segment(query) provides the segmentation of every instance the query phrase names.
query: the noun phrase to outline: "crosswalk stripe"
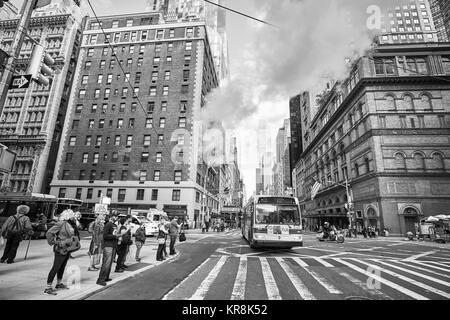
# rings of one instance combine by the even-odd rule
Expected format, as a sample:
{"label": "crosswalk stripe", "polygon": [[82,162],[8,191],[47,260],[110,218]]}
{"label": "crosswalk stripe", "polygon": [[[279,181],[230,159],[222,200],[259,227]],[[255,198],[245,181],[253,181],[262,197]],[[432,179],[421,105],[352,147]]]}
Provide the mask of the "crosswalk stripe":
{"label": "crosswalk stripe", "polygon": [[326,267],[334,267],[334,266],[323,259],[319,257],[313,257],[314,259]]}
{"label": "crosswalk stripe", "polygon": [[[393,262],[407,266],[409,266],[416,269],[428,272],[429,273],[435,274],[446,278],[450,278],[450,276],[440,273],[437,272],[429,269],[430,268],[424,268],[414,265],[410,264],[412,263],[407,263],[400,261],[395,260],[391,260],[389,261]],[[450,270],[446,270],[449,271],[450,271]]]}
{"label": "crosswalk stripe", "polygon": [[300,279],[295,273],[292,269],[284,259],[277,257],[276,259],[280,265],[291,281],[293,285],[301,297],[305,300],[316,300],[316,299]]}
{"label": "crosswalk stripe", "polygon": [[422,261],[433,265],[436,265],[444,267],[448,267],[446,264],[434,261]]}
{"label": "crosswalk stripe", "polygon": [[227,256],[222,256],[214,267],[209,274],[203,281],[195,292],[191,297],[189,300],[203,300],[205,296],[213,282],[216,278],[217,277],[220,270],[225,263],[227,259]]}
{"label": "crosswalk stripe", "polygon": [[248,257],[244,256],[240,258],[239,267],[234,286],[231,298],[231,300],[244,300],[245,296],[245,288],[247,272],[247,258]]}
{"label": "crosswalk stripe", "polygon": [[367,284],[355,278],[349,274],[343,271],[336,270],[336,272],[349,281],[353,283],[358,286],[364,290],[369,292],[381,298],[389,300],[393,300],[392,298],[378,290],[374,288],[372,289],[368,288]]}
{"label": "crosswalk stripe", "polygon": [[336,288],[323,277],[319,274],[310,269],[306,264],[306,263],[298,258],[293,258],[293,260],[297,262],[299,265],[303,267],[305,271],[309,274],[319,283],[329,292],[333,294],[342,294],[342,292]]}
{"label": "crosswalk stripe", "polygon": [[[360,261],[359,262],[368,266],[378,268],[379,270],[399,279],[403,280],[419,287],[426,290],[433,292],[437,294],[445,297],[448,299],[450,298],[450,294],[447,293],[432,287],[425,284],[399,274],[386,269],[369,263],[362,261]],[[358,261],[358,260],[354,259],[350,260],[354,260]]]}
{"label": "crosswalk stripe", "polygon": [[448,272],[449,270],[448,266],[445,266],[448,268],[441,268],[433,265],[429,263],[421,262],[423,261],[419,261],[415,260],[417,261],[411,261],[411,263],[417,264],[428,267],[430,268],[430,267],[435,269]]}
{"label": "crosswalk stripe", "polygon": [[272,273],[270,267],[269,263],[265,257],[261,257],[260,260],[261,265],[263,274],[264,282],[265,282],[266,290],[269,300],[281,300],[281,295],[280,297],[279,291]]}
{"label": "crosswalk stripe", "polygon": [[377,275],[360,268],[357,266],[353,264],[338,258],[335,258],[335,260],[347,266],[356,271],[382,283],[394,289],[415,299],[420,300],[428,300],[430,299],[410,290],[394,283]]}
{"label": "crosswalk stripe", "polygon": [[412,270],[407,269],[391,264],[385,263],[387,262],[380,261],[376,259],[370,259],[384,265],[403,271],[428,280],[431,281],[444,285],[448,287],[450,286],[450,283],[424,274],[416,272]]}

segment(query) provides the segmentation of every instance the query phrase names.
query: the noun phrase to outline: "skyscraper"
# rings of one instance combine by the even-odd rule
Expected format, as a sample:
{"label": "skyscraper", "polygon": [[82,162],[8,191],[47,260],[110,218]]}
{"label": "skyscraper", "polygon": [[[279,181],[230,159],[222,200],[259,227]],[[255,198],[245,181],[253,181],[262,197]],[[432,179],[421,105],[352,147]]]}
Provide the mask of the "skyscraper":
{"label": "skyscraper", "polygon": [[433,19],[435,23],[438,34],[439,41],[446,42],[450,41],[450,1],[446,0],[430,0],[431,11],[432,13]]}
{"label": "skyscraper", "polygon": [[[50,5],[37,9],[33,14],[28,31],[28,35],[35,40],[26,39],[16,63],[17,72],[24,72],[29,64],[32,51],[36,42],[42,45],[55,60],[55,71],[49,84],[45,86],[33,82],[28,89],[15,89],[9,91],[0,116],[0,142],[18,154],[13,172],[0,178],[3,187],[8,188],[12,191],[25,191],[43,193],[48,193],[56,159],[62,127],[64,122],[79,50],[81,43],[81,27],[83,15],[83,4],[78,5],[71,1],[57,0]],[[11,50],[13,36],[17,29],[18,19],[0,20],[0,47],[7,52]]]}

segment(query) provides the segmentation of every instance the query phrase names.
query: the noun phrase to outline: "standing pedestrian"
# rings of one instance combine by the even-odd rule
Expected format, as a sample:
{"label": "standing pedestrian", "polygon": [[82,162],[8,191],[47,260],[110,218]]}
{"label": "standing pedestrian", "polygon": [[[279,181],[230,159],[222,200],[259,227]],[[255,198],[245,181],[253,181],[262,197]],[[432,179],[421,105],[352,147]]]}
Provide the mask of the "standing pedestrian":
{"label": "standing pedestrian", "polygon": [[117,256],[118,254],[117,261],[115,271],[115,272],[120,273],[124,272],[124,266],[126,257],[127,249],[129,242],[131,239],[131,235],[127,229],[126,225],[127,219],[123,217],[120,221],[119,229],[118,234],[119,232],[119,237],[117,247]]}
{"label": "standing pedestrian", "polygon": [[13,263],[16,256],[18,248],[25,234],[30,236],[34,233],[32,227],[31,222],[28,216],[25,216],[30,212],[30,207],[23,205],[19,205],[16,210],[16,215],[10,216],[2,226],[1,235],[6,241],[3,255],[0,260],[1,263],[7,262],[9,264]]}
{"label": "standing pedestrian", "polygon": [[105,216],[103,214],[99,214],[96,218],[96,220],[92,222],[89,226],[88,230],[92,235],[89,251],[88,253],[90,257],[90,265],[87,271],[97,271],[100,269],[96,267],[100,262],[100,258],[103,247],[103,232],[105,220]]}
{"label": "standing pedestrian", "polygon": [[162,261],[166,259],[163,256],[164,247],[166,242],[166,237],[169,232],[165,225],[165,221],[162,217],[158,228],[158,237],[157,235],[158,246],[156,260],[158,261]]}
{"label": "standing pedestrian", "polygon": [[135,258],[137,262],[141,262],[141,258],[139,257],[141,249],[145,243],[146,237],[144,229],[141,223],[135,233],[135,237],[136,251]]}
{"label": "standing pedestrian", "polygon": [[103,232],[103,256],[101,269],[96,283],[99,285],[105,286],[107,281],[110,281],[110,274],[113,258],[114,257],[118,239],[117,234],[117,227],[115,223],[118,218],[117,212],[113,212],[109,218],[108,222],[108,215],[105,221],[107,221],[104,227]]}
{"label": "standing pedestrian", "polygon": [[175,255],[176,254],[175,247],[176,241],[179,234],[180,226],[177,221],[179,219],[175,216],[170,223],[169,236],[170,234],[170,250],[169,254],[171,255]]}
{"label": "standing pedestrian", "polygon": [[[69,209],[62,211],[58,222],[51,228],[47,231],[46,236],[49,245],[53,245],[54,257],[54,261],[47,278],[47,286],[43,293],[53,295],[57,294],[55,289],[68,289],[68,287],[62,283],[63,275],[71,252],[66,249],[72,247],[77,240],[78,239],[78,250],[79,248],[79,239],[76,236],[75,230],[73,226],[75,223],[75,216],[73,211]],[[57,283],[54,290],[52,284],[55,276],[57,276]]]}

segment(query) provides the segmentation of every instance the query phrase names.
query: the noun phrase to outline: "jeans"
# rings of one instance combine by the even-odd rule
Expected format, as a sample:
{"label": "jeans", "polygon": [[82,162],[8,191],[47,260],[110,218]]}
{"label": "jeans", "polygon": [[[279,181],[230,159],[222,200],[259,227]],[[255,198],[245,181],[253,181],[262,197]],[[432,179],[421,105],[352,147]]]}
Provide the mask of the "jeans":
{"label": "jeans", "polygon": [[165,245],[166,244],[159,244],[158,247],[157,251],[157,255],[156,259],[158,260],[162,260],[163,258],[163,253]]}
{"label": "jeans", "polygon": [[56,274],[58,282],[62,280],[66,265],[69,258],[70,254],[63,255],[58,252],[54,252],[55,255],[53,265],[48,275],[47,282],[48,285],[52,284],[55,276]]}
{"label": "jeans", "polygon": [[103,250],[103,256],[101,269],[99,275],[98,281],[103,282],[110,277],[110,273],[114,255],[115,255],[115,251],[113,247],[104,247]]}
{"label": "jeans", "polygon": [[125,263],[126,256],[127,252],[127,246],[118,246],[117,249],[117,254],[118,254],[116,266],[115,270],[123,269],[122,268],[122,267]]}
{"label": "jeans", "polygon": [[170,254],[173,255],[176,253],[175,250],[174,246],[175,246],[176,241],[177,237],[176,235],[170,235]]}
{"label": "jeans", "polygon": [[3,255],[1,259],[1,261],[3,261],[7,260],[7,262],[14,262],[14,260],[16,256],[17,250],[21,241],[21,236],[19,235],[11,235],[7,237]]}
{"label": "jeans", "polygon": [[135,242],[136,246],[136,252],[135,256],[136,260],[139,259],[139,255],[142,247],[144,244],[143,242],[137,241]]}

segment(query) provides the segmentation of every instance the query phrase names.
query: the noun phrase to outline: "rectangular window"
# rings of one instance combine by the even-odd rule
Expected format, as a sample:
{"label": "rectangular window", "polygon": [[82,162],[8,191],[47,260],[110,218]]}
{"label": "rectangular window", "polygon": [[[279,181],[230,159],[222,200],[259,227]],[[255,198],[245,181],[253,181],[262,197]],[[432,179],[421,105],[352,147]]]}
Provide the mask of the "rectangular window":
{"label": "rectangular window", "polygon": [[160,57],[154,57],[153,62],[155,64],[159,64],[160,62]]}
{"label": "rectangular window", "polygon": [[135,84],[139,84],[141,80],[141,72],[137,72],[135,76]]}
{"label": "rectangular window", "polygon": [[110,88],[106,88],[104,94],[104,99],[109,99],[110,95],[110,90],[111,90]]}
{"label": "rectangular window", "polygon": [[400,116],[400,124],[401,128],[405,128],[407,127],[406,122],[406,117],[404,116]]}
{"label": "rectangular window", "polygon": [[159,127],[160,128],[165,128],[166,119],[164,118],[160,118]]}
{"label": "rectangular window", "polygon": [[153,71],[151,77],[151,81],[157,81],[158,79],[158,71]]}
{"label": "rectangular window", "polygon": [[180,201],[181,190],[173,190],[172,199],[172,201]]}
{"label": "rectangular window", "polygon": [[95,164],[97,164],[99,159],[99,153],[94,153],[93,162]]}
{"label": "rectangular window", "polygon": [[80,104],[76,106],[75,113],[78,114],[82,112],[83,105]]}
{"label": "rectangular window", "polygon": [[85,198],[89,199],[92,199],[93,197],[93,188],[88,188],[87,191],[87,197]]}
{"label": "rectangular window", "polygon": [[117,129],[119,129],[123,128],[123,119],[118,119],[117,122]]}
{"label": "rectangular window", "polygon": [[106,61],[105,60],[101,60],[99,66],[100,69],[104,69]]}
{"label": "rectangular window", "polygon": [[188,38],[192,38],[193,36],[193,28],[186,28],[186,37]]}
{"label": "rectangular window", "polygon": [[170,80],[170,76],[171,74],[170,70],[166,71],[165,70],[165,75],[164,80]]}
{"label": "rectangular window", "polygon": [[144,135],[143,146],[150,146],[151,142],[151,135]]}
{"label": "rectangular window", "polygon": [[164,139],[164,135],[160,134],[158,136],[158,145],[163,145]]}
{"label": "rectangular window", "polygon": [[150,96],[156,96],[157,89],[156,86],[152,86],[151,88],[150,86]]}
{"label": "rectangular window", "polygon": [[96,146],[100,146],[102,142],[102,136],[97,136],[96,141]]}
{"label": "rectangular window", "polygon": [[189,86],[187,85],[182,85],[181,88],[181,93],[184,94],[188,94],[188,92]]}
{"label": "rectangular window", "polygon": [[149,158],[149,152],[143,152],[141,155],[141,162],[148,162]]}
{"label": "rectangular window", "polygon": [[95,89],[94,94],[94,98],[99,98],[100,94],[100,89]]}
{"label": "rectangular window", "polygon": [[185,65],[189,65],[191,60],[191,56],[190,55],[186,55],[184,60],[186,61],[184,61]]}
{"label": "rectangular window", "polygon": [[130,129],[134,128],[135,123],[135,119],[133,118],[131,118],[129,119],[128,128],[132,128]]}
{"label": "rectangular window", "polygon": [[109,175],[109,181],[112,181],[116,180],[116,170],[110,170]]}
{"label": "rectangular window", "polygon": [[188,70],[183,70],[183,79],[184,81],[188,81],[190,76],[190,71]]}
{"label": "rectangular window", "polygon": [[116,135],[115,138],[115,146],[120,146],[121,141],[121,137],[120,135]]}
{"label": "rectangular window", "polygon": [[138,67],[143,65],[143,58],[138,58],[137,63],[137,65]]}
{"label": "rectangular window", "polygon": [[118,160],[118,152],[113,152],[112,155],[112,159],[111,161],[112,163],[116,163]]}
{"label": "rectangular window", "polygon": [[160,152],[156,153],[156,161],[157,163],[161,163],[162,161],[162,154],[163,153]]}
{"label": "rectangular window", "polygon": [[73,153],[66,153],[66,154],[65,162],[67,163],[72,162],[73,157]]}
{"label": "rectangular window", "polygon": [[172,38],[175,36],[175,30],[174,29],[170,29],[169,32],[169,37]]}
{"label": "rectangular window", "polygon": [[186,126],[186,118],[182,117],[179,118],[179,122],[178,126],[181,128],[185,128]]}
{"label": "rectangular window", "polygon": [[122,96],[123,98],[127,97],[128,89],[129,88],[125,87],[122,89]]}
{"label": "rectangular window", "polygon": [[123,162],[126,163],[128,163],[130,160],[130,152],[124,152]]}
{"label": "rectangular window", "polygon": [[159,170],[155,170],[154,173],[154,175],[153,180],[156,181],[160,181],[160,172]]}
{"label": "rectangular window", "polygon": [[96,170],[91,170],[89,180],[93,181],[94,180],[96,179]]}
{"label": "rectangular window", "polygon": [[60,188],[59,190],[58,197],[61,198],[65,198],[66,196],[67,189],[65,188]]}
{"label": "rectangular window", "polygon": [[147,118],[146,121],[146,126],[144,127],[149,128],[153,128],[153,118]]}
{"label": "rectangular window", "polygon": [[88,153],[84,153],[82,159],[82,163],[88,163],[89,154]]}
{"label": "rectangular window", "polygon": [[73,120],[72,125],[72,129],[77,129],[79,126],[79,120]]}
{"label": "rectangular window", "polygon": [[136,200],[144,200],[144,197],[145,189],[138,189],[137,191]]}
{"label": "rectangular window", "polygon": [[63,175],[62,180],[69,180],[70,176],[70,171],[68,170],[63,170]]}
{"label": "rectangular window", "polygon": [[154,201],[158,200],[158,189],[153,189],[152,191],[152,195],[151,200]]}
{"label": "rectangular window", "polygon": [[186,101],[181,101],[180,104],[180,112],[186,112],[187,110],[187,106],[188,102]]}
{"label": "rectangular window", "polygon": [[118,202],[124,202],[126,195],[126,189],[119,189],[118,194]]}
{"label": "rectangular window", "polygon": [[163,95],[166,96],[169,94],[169,86],[163,86]]}
{"label": "rectangular window", "polygon": [[123,170],[121,176],[121,181],[125,181],[128,180],[128,170]]}
{"label": "rectangular window", "polygon": [[141,182],[145,182],[147,179],[147,171],[145,170],[140,170],[140,174],[139,181]]}
{"label": "rectangular window", "polygon": [[89,48],[87,52],[87,57],[92,57],[94,53],[94,48]]}
{"label": "rectangular window", "polygon": [[133,137],[132,135],[128,135],[127,138],[126,145],[127,147],[131,146],[133,141]]}
{"label": "rectangular window", "polygon": [[75,146],[76,144],[76,136],[71,136],[69,140],[69,146]]}
{"label": "rectangular window", "polygon": [[121,113],[125,112],[126,103],[125,105],[125,103],[121,103],[119,107],[119,112]]}
{"label": "rectangular window", "polygon": [[82,85],[86,85],[88,84],[88,80],[89,76],[88,75],[84,75],[82,78],[82,82],[81,83]]}
{"label": "rectangular window", "polygon": [[161,112],[166,112],[167,110],[167,101],[162,101],[161,104]]}
{"label": "rectangular window", "polygon": [[185,44],[185,50],[187,51],[191,51],[192,49],[192,43],[191,41],[187,41]]}
{"label": "rectangular window", "polygon": [[85,142],[85,146],[90,146],[91,144],[92,137],[90,136],[86,136]]}
{"label": "rectangular window", "polygon": [[127,20],[126,23],[126,27],[132,27],[133,25],[133,20],[129,19],[131,20]]}
{"label": "rectangular window", "polygon": [[86,94],[86,90],[84,89],[80,89],[79,92],[78,96],[80,99],[84,99]]}
{"label": "rectangular window", "polygon": [[86,61],[84,68],[86,69],[90,69],[90,68],[92,64],[92,62],[90,61]]}
{"label": "rectangular window", "polygon": [[164,30],[157,30],[156,39],[161,39],[163,38],[163,34]]}
{"label": "rectangular window", "polygon": [[166,62],[167,64],[171,64],[172,60],[172,57],[171,56],[167,56],[166,58]]}
{"label": "rectangular window", "polygon": [[174,173],[174,181],[179,182],[182,180],[182,171],[180,170],[176,170]]}

